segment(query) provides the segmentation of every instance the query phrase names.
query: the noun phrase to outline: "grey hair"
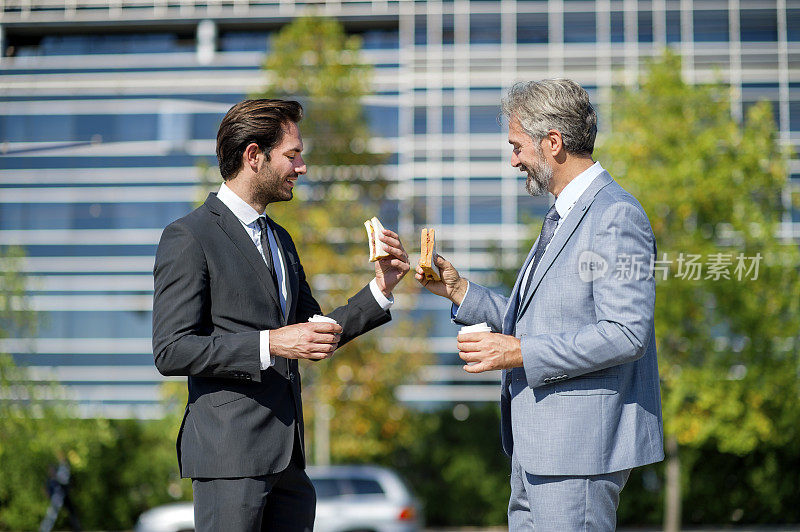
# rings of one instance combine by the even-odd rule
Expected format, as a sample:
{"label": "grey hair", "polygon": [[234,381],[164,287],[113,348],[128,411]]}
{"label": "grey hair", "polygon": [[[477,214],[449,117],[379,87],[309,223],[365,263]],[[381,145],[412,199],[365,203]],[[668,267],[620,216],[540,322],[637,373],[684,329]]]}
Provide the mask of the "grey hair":
{"label": "grey hair", "polygon": [[516,118],[527,134],[536,141],[540,141],[547,136],[550,129],[559,131],[562,137],[565,150],[569,153],[580,155],[592,155],[597,131],[597,116],[587,93],[580,85],[569,79],[547,79],[539,81],[518,82],[512,86],[501,102],[502,114],[509,119]]}

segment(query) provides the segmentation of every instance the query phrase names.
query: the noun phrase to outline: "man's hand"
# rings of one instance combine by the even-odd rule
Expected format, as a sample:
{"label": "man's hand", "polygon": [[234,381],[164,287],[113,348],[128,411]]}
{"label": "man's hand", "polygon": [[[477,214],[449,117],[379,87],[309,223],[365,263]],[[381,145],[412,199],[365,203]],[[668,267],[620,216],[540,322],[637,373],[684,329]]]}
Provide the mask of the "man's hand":
{"label": "man's hand", "polygon": [[410,269],[409,259],[397,234],[391,230],[384,229],[383,234],[379,235],[379,240],[384,243],[384,248],[391,256],[375,260],[375,277],[378,287],[385,296],[389,298],[393,289],[406,274]]}
{"label": "man's hand", "polygon": [[269,349],[271,354],[289,359],[300,359],[319,360],[329,358],[338,346],[342,329],[339,324],[320,322],[306,322],[287,326],[269,331]]}
{"label": "man's hand", "polygon": [[483,333],[467,333],[458,335],[458,348],[460,358],[468,364],[462,367],[466,372],[474,373],[502,369],[507,369],[523,366],[520,340],[513,336],[487,332]]}
{"label": "man's hand", "polygon": [[436,254],[433,260],[434,265],[438,268],[441,281],[425,280],[422,268],[418,265],[416,269],[415,279],[432,293],[451,300],[455,305],[460,306],[466,293],[468,285],[468,281],[460,276],[458,272],[449,261]]}

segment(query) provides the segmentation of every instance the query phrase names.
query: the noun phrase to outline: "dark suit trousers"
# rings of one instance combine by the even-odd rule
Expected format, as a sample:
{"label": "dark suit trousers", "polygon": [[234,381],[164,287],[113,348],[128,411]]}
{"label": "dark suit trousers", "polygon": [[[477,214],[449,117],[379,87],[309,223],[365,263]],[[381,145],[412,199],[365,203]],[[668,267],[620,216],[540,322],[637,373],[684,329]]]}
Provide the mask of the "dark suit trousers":
{"label": "dark suit trousers", "polygon": [[288,532],[311,532],[314,524],[316,495],[309,478],[301,466],[302,460],[299,454],[299,439],[295,437],[293,457],[288,467],[279,473],[246,478],[224,479],[193,479],[195,527],[196,532],[259,532],[263,531]]}

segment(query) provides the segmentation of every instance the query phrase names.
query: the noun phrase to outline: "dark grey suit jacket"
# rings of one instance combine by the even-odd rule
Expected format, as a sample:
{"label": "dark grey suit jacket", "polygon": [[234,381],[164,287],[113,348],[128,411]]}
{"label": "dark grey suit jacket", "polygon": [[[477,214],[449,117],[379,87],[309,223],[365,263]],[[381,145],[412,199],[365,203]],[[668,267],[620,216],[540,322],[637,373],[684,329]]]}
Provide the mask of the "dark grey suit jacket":
{"label": "dark grey suit jacket", "polygon": [[[181,477],[202,478],[235,478],[275,473],[284,470],[290,462],[295,434],[303,441],[303,421],[297,360],[289,360],[289,375],[282,375],[273,369],[260,370],[259,332],[305,321],[321,311],[311,292],[291,237],[285,229],[275,224],[274,235],[282,253],[288,280],[287,315],[282,317],[278,294],[264,260],[238,218],[212,193],[201,207],[166,227],[159,242],[154,269],[153,344],[155,364],[163,375],[188,376],[189,398],[177,442]],[[390,314],[379,306],[367,286],[330,314],[343,328],[340,345],[361,334],[390,320]]]}

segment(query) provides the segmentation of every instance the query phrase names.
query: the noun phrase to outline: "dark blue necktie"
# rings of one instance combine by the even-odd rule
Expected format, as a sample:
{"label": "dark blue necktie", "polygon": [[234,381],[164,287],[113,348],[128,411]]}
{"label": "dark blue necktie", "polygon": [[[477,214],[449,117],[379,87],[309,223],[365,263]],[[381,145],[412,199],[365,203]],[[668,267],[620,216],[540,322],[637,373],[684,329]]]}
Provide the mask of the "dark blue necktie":
{"label": "dark blue necktie", "polygon": [[260,231],[260,242],[261,240],[263,254],[266,261],[267,266],[276,288],[278,287],[277,277],[273,263],[271,249],[268,236],[269,225],[265,217],[259,217],[256,221]]}
{"label": "dark blue necktie", "polygon": [[[277,273],[273,261],[268,235],[268,231],[271,230],[269,223],[265,217],[259,217],[256,221],[260,231],[260,238],[263,254],[266,261],[269,272],[278,293],[278,297],[281,302],[281,311],[285,315],[284,303],[277,277]],[[286,378],[290,377],[290,369],[289,362],[285,357],[275,356],[274,361],[273,369]]]}
{"label": "dark blue necktie", "polygon": [[523,297],[520,298],[520,301],[524,301],[529,290],[537,267],[545,251],[553,236],[558,224],[560,217],[554,205],[548,211],[545,216],[534,257],[532,265],[529,272],[526,284],[525,289],[522,293]]}

